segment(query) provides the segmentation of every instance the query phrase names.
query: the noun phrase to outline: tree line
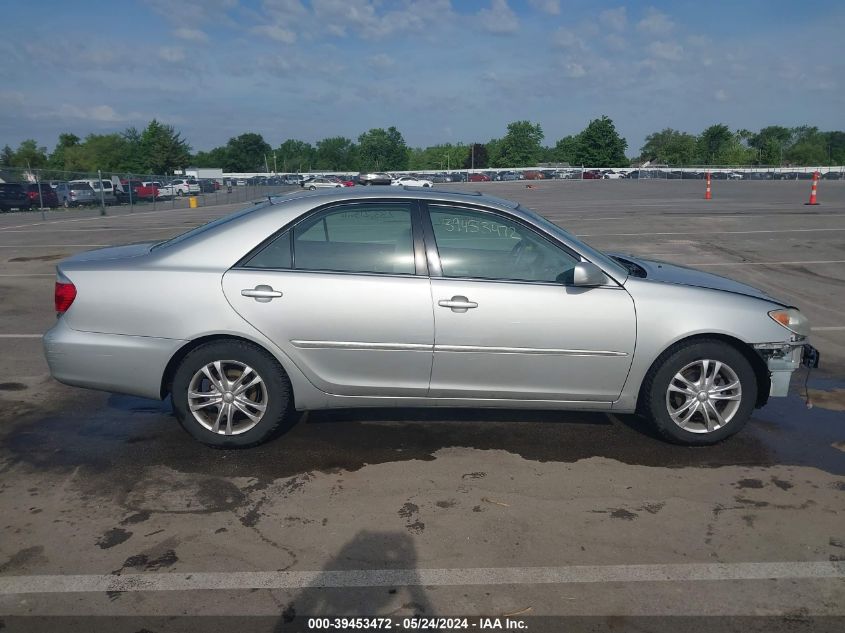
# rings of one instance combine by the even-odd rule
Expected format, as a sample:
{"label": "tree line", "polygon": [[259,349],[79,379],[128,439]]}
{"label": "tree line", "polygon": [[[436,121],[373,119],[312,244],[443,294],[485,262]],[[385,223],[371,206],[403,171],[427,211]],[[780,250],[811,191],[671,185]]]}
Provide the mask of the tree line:
{"label": "tree line", "polygon": [[0,152],[0,167],[10,167],[82,172],[95,171],[166,174],[189,166],[222,168],[228,172],[386,171],[533,167],[541,163],[564,163],[594,167],[622,167],[647,161],[669,165],[845,165],[845,131],[825,132],[808,125],[795,127],[767,126],[755,133],[744,129],[734,131],[724,124],[713,124],[697,135],[669,128],[650,134],[635,160],[626,158],[627,140],[619,135],[612,120],[604,115],[589,122],[582,132],[559,139],[554,145],[543,145],[545,136],[540,124],[525,120],[509,123],[503,136],[484,143],[459,144],[439,144],[423,148],[409,147],[397,127],[373,128],[353,139],[342,136],[328,137],[313,144],[290,138],[273,147],[259,133],[249,132],[229,139],[225,145],[194,153],[183,135],[172,126],[153,120],[142,130],[131,127],[119,133],[90,134],[83,139],[72,133],[62,133],[51,153],[31,139],[21,142],[16,151],[6,144]]}

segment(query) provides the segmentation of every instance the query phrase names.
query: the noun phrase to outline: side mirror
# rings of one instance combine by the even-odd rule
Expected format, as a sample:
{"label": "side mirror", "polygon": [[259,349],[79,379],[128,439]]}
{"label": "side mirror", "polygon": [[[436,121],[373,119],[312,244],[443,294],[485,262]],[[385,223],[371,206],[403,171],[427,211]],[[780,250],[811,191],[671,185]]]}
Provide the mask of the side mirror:
{"label": "side mirror", "polygon": [[597,266],[590,262],[580,262],[575,267],[573,271],[573,282],[575,286],[600,286],[606,284],[606,277],[602,270]]}

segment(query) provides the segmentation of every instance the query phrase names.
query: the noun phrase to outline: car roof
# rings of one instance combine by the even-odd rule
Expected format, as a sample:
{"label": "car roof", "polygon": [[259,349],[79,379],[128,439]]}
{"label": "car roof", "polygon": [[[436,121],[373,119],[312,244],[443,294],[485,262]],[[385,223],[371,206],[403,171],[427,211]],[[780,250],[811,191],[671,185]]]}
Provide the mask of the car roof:
{"label": "car roof", "polygon": [[310,198],[325,198],[326,203],[337,200],[391,198],[402,198],[421,199],[495,206],[508,209],[514,209],[518,208],[518,203],[493,196],[485,195],[480,192],[466,192],[425,187],[406,186],[362,187],[295,192],[284,195],[270,197],[270,201],[274,204],[281,204],[295,199]]}

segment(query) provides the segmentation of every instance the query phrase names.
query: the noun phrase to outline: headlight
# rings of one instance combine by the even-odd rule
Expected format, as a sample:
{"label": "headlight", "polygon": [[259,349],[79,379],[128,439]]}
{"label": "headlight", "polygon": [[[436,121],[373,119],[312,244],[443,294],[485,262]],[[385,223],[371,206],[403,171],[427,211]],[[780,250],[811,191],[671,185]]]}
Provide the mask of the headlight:
{"label": "headlight", "polygon": [[801,336],[807,336],[811,333],[808,319],[798,310],[794,308],[772,310],[767,314],[780,325]]}

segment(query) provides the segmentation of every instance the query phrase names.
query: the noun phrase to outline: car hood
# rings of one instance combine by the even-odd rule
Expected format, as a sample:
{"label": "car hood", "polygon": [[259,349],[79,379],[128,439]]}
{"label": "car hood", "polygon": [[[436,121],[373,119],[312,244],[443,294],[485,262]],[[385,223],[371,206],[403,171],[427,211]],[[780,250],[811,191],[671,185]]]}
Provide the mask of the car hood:
{"label": "car hood", "polygon": [[659,282],[698,287],[724,291],[765,300],[785,306],[791,305],[780,299],[776,298],[757,288],[725,277],[683,266],[662,261],[645,259],[625,254],[612,254],[611,256],[628,260],[642,267],[646,272],[646,279]]}
{"label": "car hood", "polygon": [[66,259],[62,260],[60,264],[99,261],[104,260],[121,259],[140,256],[148,254],[153,246],[161,242],[145,242],[119,246],[115,246],[97,249],[76,254]]}

